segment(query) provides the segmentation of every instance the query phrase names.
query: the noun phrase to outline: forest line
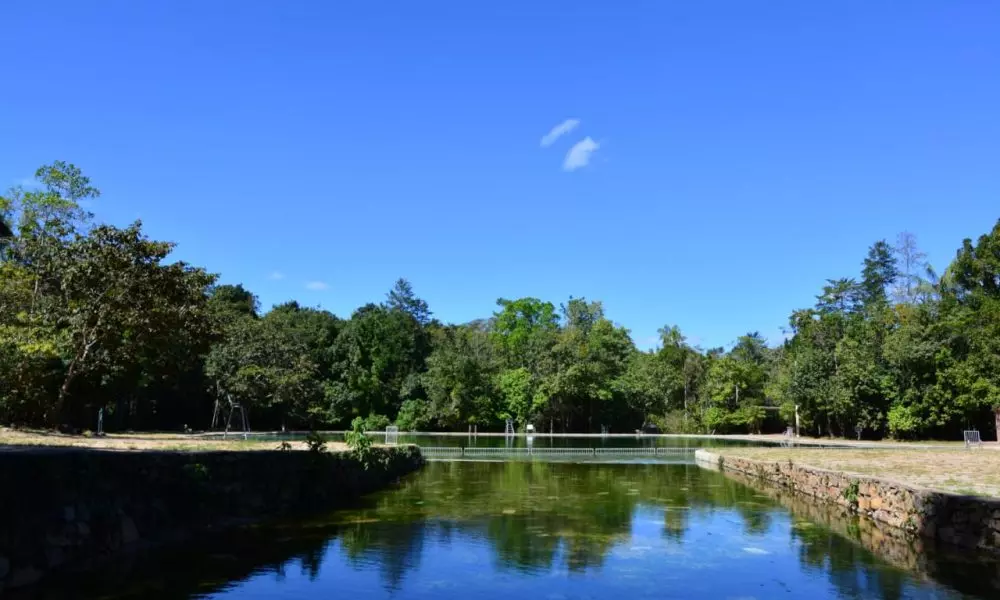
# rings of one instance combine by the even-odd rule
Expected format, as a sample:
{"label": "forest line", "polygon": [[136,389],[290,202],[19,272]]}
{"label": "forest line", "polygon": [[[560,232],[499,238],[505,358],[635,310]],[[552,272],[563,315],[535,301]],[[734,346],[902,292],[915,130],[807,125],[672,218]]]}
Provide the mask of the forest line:
{"label": "forest line", "polygon": [[256,297],[241,285],[219,285],[217,276],[200,267],[168,261],[171,243],[147,239],[139,221],[125,228],[99,223],[80,204],[100,196],[87,177],[72,164],[57,162],[37,170],[38,188],[14,188],[0,198],[0,423],[93,430],[98,410],[104,408],[107,429],[207,428],[215,399],[234,398],[248,406],[255,429],[322,429],[343,427],[360,415],[373,430],[394,423],[404,430],[503,430],[506,419],[557,432],[626,432],[644,428],[667,432],[734,433],[784,430],[798,406],[803,434],[871,438],[958,438],[964,428],[976,427],[990,439],[1000,417],[1000,221],[978,239],[965,239],[940,277],[930,269],[911,234],[873,243],[857,277],[832,278],[818,293],[816,305],[791,312],[787,340],[771,348],[757,332],[741,336],[731,349],[693,347],[676,326],[663,326],[656,350],[637,350],[628,330],[609,319],[600,302],[572,297],[558,306],[537,298],[500,299],[490,315],[467,324],[442,324],[404,278],[398,280],[382,302],[362,305],[347,319],[291,301],[262,312]]}

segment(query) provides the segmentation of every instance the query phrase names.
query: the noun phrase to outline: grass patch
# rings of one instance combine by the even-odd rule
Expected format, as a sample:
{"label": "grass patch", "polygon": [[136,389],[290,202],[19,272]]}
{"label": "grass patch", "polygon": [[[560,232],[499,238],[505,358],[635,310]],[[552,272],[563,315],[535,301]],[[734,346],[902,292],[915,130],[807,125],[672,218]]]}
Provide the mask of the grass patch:
{"label": "grass patch", "polygon": [[797,447],[793,448],[713,448],[712,452],[721,455],[788,464],[789,460],[796,465],[877,477],[915,486],[968,495],[1000,497],[1000,453],[992,449],[969,451],[962,449],[921,449],[913,448],[897,449],[819,448]]}

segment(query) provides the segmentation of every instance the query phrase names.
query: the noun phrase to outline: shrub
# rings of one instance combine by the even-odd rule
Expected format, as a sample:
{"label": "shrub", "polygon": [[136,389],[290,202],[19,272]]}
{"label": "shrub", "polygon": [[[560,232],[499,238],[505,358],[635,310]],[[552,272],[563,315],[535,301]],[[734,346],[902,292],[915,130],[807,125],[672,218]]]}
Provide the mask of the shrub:
{"label": "shrub", "polygon": [[391,422],[388,417],[378,414],[370,414],[364,421],[364,431],[382,431],[391,424]]}
{"label": "shrub", "polygon": [[705,411],[704,422],[704,426],[709,433],[724,433],[728,430],[730,422],[728,412],[723,409],[716,407],[710,407]]}
{"label": "shrub", "polygon": [[352,429],[345,434],[345,441],[348,446],[367,469],[371,460],[372,450],[372,442],[370,437],[366,435],[365,425],[364,420],[360,417],[356,417],[351,423]]}
{"label": "shrub", "polygon": [[897,439],[911,437],[916,433],[920,426],[919,419],[909,407],[895,403],[890,409],[888,413],[888,424],[891,436]]}
{"label": "shrub", "polygon": [[701,432],[701,424],[695,415],[685,415],[684,410],[676,410],[667,413],[661,416],[653,415],[649,416],[649,421],[655,425],[662,433],[675,433],[684,434]]}
{"label": "shrub", "polygon": [[426,431],[431,429],[433,424],[433,420],[429,410],[428,402],[410,399],[403,402],[400,408],[397,418],[396,423],[400,430],[405,431]]}
{"label": "shrub", "polygon": [[310,431],[305,438],[306,443],[309,451],[315,453],[321,453],[326,451],[326,440],[322,435],[315,431]]}
{"label": "shrub", "polygon": [[857,481],[853,481],[843,490],[842,494],[843,498],[848,501],[851,507],[855,509],[858,507],[859,489],[859,484]]}

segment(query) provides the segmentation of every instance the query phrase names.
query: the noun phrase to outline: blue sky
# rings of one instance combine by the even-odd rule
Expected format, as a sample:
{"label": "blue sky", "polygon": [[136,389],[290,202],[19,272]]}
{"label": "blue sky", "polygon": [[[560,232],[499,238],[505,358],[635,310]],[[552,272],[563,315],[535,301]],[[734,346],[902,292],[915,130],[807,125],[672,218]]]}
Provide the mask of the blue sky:
{"label": "blue sky", "polygon": [[[4,93],[0,94],[0,185],[17,184],[42,163],[61,158],[80,165],[105,193],[92,207],[100,219],[122,225],[141,217],[150,236],[177,242],[176,256],[250,287],[266,306],[291,298],[345,315],[367,301],[379,301],[398,276],[406,276],[442,321],[461,322],[490,314],[498,297],[534,296],[560,303],[571,295],[603,300],[609,317],[629,328],[640,346],[650,346],[660,325],[674,324],[703,346],[725,345],[752,329],[777,342],[791,309],[811,305],[825,279],[856,275],[869,244],[911,230],[939,269],[946,265],[963,239],[986,232],[1000,216],[1000,8],[997,2],[609,2],[310,2],[242,1],[100,2],[7,0],[0,8]],[[566,132],[546,146],[542,138],[562,123]]]}

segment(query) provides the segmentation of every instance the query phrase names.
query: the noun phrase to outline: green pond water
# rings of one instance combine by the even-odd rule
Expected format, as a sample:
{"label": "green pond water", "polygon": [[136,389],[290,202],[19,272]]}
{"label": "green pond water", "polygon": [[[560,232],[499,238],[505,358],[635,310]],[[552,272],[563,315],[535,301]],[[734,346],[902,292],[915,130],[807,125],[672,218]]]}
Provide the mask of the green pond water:
{"label": "green pond water", "polygon": [[[356,507],[305,521],[267,525],[170,549],[75,580],[66,578],[37,592],[39,598],[340,598],[449,599],[694,598],[746,599],[909,598],[943,599],[1000,597],[996,564],[978,559],[915,557],[918,572],[898,567],[856,542],[744,485],[692,464],[587,464],[533,461],[434,461],[393,488],[367,497]],[[857,531],[858,523],[847,521],[842,531]],[[894,549],[892,559],[899,562],[900,548]]]}

